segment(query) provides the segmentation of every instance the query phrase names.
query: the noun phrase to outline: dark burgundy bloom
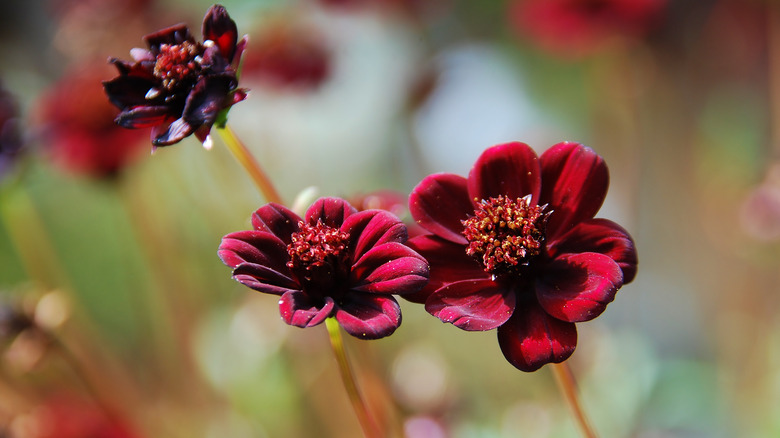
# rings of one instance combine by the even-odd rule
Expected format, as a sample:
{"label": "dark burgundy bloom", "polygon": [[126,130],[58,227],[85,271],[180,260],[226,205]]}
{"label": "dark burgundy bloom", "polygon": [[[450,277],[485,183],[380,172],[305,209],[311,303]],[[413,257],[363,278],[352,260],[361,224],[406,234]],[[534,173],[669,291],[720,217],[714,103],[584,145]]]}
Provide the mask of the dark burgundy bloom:
{"label": "dark burgundy bloom", "polygon": [[270,27],[255,39],[251,50],[247,52],[245,61],[242,70],[246,76],[256,76],[273,87],[285,88],[312,89],[322,84],[330,74],[332,67],[331,54],[322,37],[299,27],[289,24],[281,24]]}
{"label": "dark burgundy bloom", "polygon": [[300,327],[316,326],[332,315],[350,335],[363,339],[378,339],[392,334],[401,322],[400,306],[392,295],[417,292],[428,280],[428,265],[425,259],[405,245],[407,234],[406,226],[395,216],[384,210],[368,210],[359,212],[346,201],[336,198],[321,198],[308,208],[304,220],[282,205],[270,203],[257,210],[251,219],[254,230],[234,232],[223,237],[218,253],[222,261],[233,269],[233,278],[245,285],[260,292],[278,295],[282,318],[288,324]]}
{"label": "dark burgundy bloom", "polygon": [[510,6],[510,20],[517,32],[531,39],[544,49],[558,54],[575,56],[589,54],[619,40],[624,41],[639,38],[646,34],[658,23],[668,0],[515,0]]}
{"label": "dark burgundy bloom", "polygon": [[246,97],[246,90],[238,88],[237,68],[247,41],[246,37],[237,42],[237,27],[223,6],[213,5],[206,14],[202,26],[203,43],[196,41],[183,23],[143,37],[149,49],[136,48],[130,52],[135,62],[131,63],[114,58],[110,59],[119,72],[119,76],[103,84],[110,101],[122,110],[115,122],[126,128],[139,128],[152,127],[152,142],[154,146],[164,146],[173,144],[194,133],[199,140],[204,142],[220,113]]}
{"label": "dark burgundy bloom", "polygon": [[5,88],[0,81],[0,182],[16,160],[23,144],[19,123],[18,106],[16,100]]}
{"label": "dark burgundy bloom", "polygon": [[144,150],[142,132],[123,129],[113,122],[117,111],[106,99],[100,86],[101,68],[108,68],[101,63],[99,68],[88,68],[66,74],[37,102],[40,122],[44,130],[45,150],[54,163],[67,171],[97,178],[111,178],[116,176],[126,167],[140,158]]}
{"label": "dark burgundy bloom", "polygon": [[601,314],[623,284],[632,281],[636,273],[637,257],[633,241],[627,232],[613,221],[594,218],[607,193],[608,173],[604,160],[590,149],[577,143],[566,142],[555,145],[539,157],[524,143],[507,143],[489,148],[478,159],[467,178],[452,174],[437,174],[426,177],[413,191],[409,200],[412,217],[431,234],[411,238],[409,245],[430,261],[430,283],[420,292],[406,298],[423,303],[429,313],[464,330],[477,331],[497,329],[499,345],[508,361],[520,370],[533,371],[550,362],[561,363],[573,353],[577,338],[575,323],[590,320]]}

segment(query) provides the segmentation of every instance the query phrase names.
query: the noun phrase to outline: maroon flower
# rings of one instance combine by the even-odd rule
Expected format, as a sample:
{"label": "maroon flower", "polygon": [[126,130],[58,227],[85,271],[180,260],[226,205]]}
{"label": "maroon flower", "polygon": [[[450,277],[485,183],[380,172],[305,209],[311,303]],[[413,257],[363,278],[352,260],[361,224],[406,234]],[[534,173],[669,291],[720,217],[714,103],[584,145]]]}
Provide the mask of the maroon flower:
{"label": "maroon flower", "polygon": [[532,39],[543,48],[558,54],[572,56],[585,55],[599,50],[617,41],[632,40],[643,36],[657,24],[666,5],[666,0],[515,0],[510,5],[510,21],[517,32]]}
{"label": "maroon flower", "polygon": [[164,146],[173,144],[194,133],[201,142],[205,141],[220,113],[246,97],[246,90],[237,88],[237,68],[247,41],[246,37],[237,43],[237,27],[223,6],[213,5],[206,14],[202,26],[203,43],[197,42],[183,23],[143,37],[150,49],[137,48],[130,51],[135,63],[130,63],[113,58],[109,60],[119,71],[119,76],[103,84],[110,101],[122,110],[115,122],[126,128],[139,128],[152,127],[152,142],[154,146]]}
{"label": "maroon flower", "polygon": [[509,143],[488,148],[478,159],[467,178],[451,174],[437,174],[426,177],[410,195],[410,210],[416,221],[431,233],[411,239],[408,244],[428,260],[431,267],[430,282],[421,292],[405,297],[424,304],[429,313],[464,330],[481,331],[497,328],[499,345],[508,361],[520,370],[533,371],[550,362],[561,363],[573,353],[577,338],[575,323],[590,320],[602,313],[620,287],[635,278],[637,257],[632,239],[624,229],[609,220],[593,218],[605,198],[608,185],[608,171],[603,159],[588,148],[576,143],[564,142],[553,146],[539,158],[530,147],[522,143]]}
{"label": "maroon flower", "polygon": [[123,129],[114,123],[116,109],[106,100],[99,83],[102,68],[109,68],[100,62],[98,69],[91,66],[79,71],[69,72],[48,90],[37,103],[38,117],[43,129],[47,156],[58,166],[65,170],[73,173],[108,179],[118,176],[122,170],[140,158],[144,149],[142,132]]}
{"label": "maroon flower", "polygon": [[428,280],[428,264],[421,256],[404,245],[407,238],[406,226],[396,217],[384,210],[368,210],[359,212],[344,200],[336,198],[321,198],[308,208],[304,220],[283,206],[272,203],[261,207],[251,216],[254,230],[234,232],[223,237],[218,253],[222,261],[233,269],[233,278],[252,289],[281,296],[279,303],[282,317],[286,323],[300,327],[316,326],[332,315],[350,335],[365,339],[378,339],[392,334],[401,322],[400,307],[392,295],[417,292]]}

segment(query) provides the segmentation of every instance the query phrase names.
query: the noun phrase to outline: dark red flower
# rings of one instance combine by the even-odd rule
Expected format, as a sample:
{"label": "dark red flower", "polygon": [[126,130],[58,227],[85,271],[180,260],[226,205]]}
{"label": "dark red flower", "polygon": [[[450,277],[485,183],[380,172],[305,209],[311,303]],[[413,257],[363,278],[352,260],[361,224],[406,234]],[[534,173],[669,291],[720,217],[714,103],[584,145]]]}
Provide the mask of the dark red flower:
{"label": "dark red flower", "polygon": [[623,41],[636,39],[646,34],[658,23],[668,0],[515,0],[510,6],[509,16],[512,25],[518,33],[531,39],[543,48],[557,54],[577,56],[592,53],[619,40]]}
{"label": "dark red flower", "polygon": [[300,27],[289,24],[280,24],[271,26],[255,39],[251,50],[247,51],[246,58],[242,70],[246,77],[255,76],[274,87],[285,88],[314,89],[325,81],[330,74],[332,66],[331,55],[321,36],[315,34]]}
{"label": "dark red flower", "polygon": [[18,106],[16,100],[5,88],[0,81],[0,182],[16,160],[23,144],[19,124]]}
{"label": "dark red flower", "polygon": [[562,362],[574,352],[577,338],[575,323],[590,320],[601,314],[623,284],[632,281],[636,273],[637,257],[633,241],[627,232],[613,221],[594,218],[607,193],[608,173],[604,160],[590,149],[577,143],[565,142],[554,145],[539,158],[530,147],[522,143],[509,143],[488,148],[478,159],[467,178],[452,174],[437,174],[426,177],[413,191],[409,200],[412,217],[430,233],[410,240],[409,245],[428,260],[431,268],[429,284],[419,293],[404,297],[424,304],[429,313],[464,330],[479,331],[497,329],[499,345],[508,361],[520,370],[533,371],[550,362]]}
{"label": "dark red flower", "polygon": [[359,212],[346,201],[336,198],[321,198],[308,208],[304,220],[283,206],[272,203],[261,207],[251,216],[254,230],[234,232],[223,237],[218,253],[222,261],[233,269],[233,278],[256,291],[282,296],[279,301],[282,318],[286,323],[300,327],[316,326],[332,315],[350,335],[363,339],[378,339],[392,334],[401,322],[400,306],[392,295],[417,292],[428,280],[428,264],[422,257],[404,244],[407,238],[406,226],[395,216],[384,210],[368,210]]}
{"label": "dark red flower", "polygon": [[140,157],[144,150],[142,132],[122,129],[114,123],[116,109],[106,100],[100,87],[101,69],[105,66],[101,63],[99,68],[88,68],[67,74],[60,79],[38,102],[38,107],[40,122],[43,126],[46,151],[55,164],[70,172],[101,178],[116,177],[120,171]]}
{"label": "dark red flower", "polygon": [[202,26],[203,44],[195,40],[186,25],[181,24],[164,29],[144,37],[149,49],[136,48],[130,52],[135,62],[131,63],[114,58],[110,59],[119,72],[119,76],[103,84],[110,101],[122,110],[115,122],[126,128],[139,128],[152,127],[152,142],[154,146],[164,146],[173,144],[194,133],[201,142],[206,140],[211,128],[221,113],[246,97],[246,90],[238,88],[237,68],[247,41],[246,37],[237,42],[237,27],[223,6],[213,5],[206,14]]}

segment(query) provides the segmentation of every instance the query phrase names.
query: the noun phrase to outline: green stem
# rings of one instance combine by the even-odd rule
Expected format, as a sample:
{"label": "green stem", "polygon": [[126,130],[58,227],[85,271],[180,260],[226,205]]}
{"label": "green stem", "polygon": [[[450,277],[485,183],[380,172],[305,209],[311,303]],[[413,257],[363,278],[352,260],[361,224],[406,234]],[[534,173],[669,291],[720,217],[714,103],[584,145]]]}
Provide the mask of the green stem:
{"label": "green stem", "polygon": [[584,438],[597,438],[597,435],[590,425],[579,400],[576,384],[573,374],[567,364],[564,362],[557,364],[551,364],[554,375],[559,388],[567,402],[575,418],[575,420]]}
{"label": "green stem", "polygon": [[380,437],[378,429],[368,410],[365,402],[362,398],[359,392],[356,384],[355,377],[350,366],[345,350],[339,324],[334,317],[328,317],[325,322],[329,335],[333,351],[337,360],[344,385],[364,433],[367,438]]}
{"label": "green stem", "polygon": [[282,204],[282,200],[268,176],[260,166],[251,153],[240,140],[232,129],[226,125],[222,128],[215,125],[214,128],[230,151],[248,173],[259,190],[268,202],[272,202]]}

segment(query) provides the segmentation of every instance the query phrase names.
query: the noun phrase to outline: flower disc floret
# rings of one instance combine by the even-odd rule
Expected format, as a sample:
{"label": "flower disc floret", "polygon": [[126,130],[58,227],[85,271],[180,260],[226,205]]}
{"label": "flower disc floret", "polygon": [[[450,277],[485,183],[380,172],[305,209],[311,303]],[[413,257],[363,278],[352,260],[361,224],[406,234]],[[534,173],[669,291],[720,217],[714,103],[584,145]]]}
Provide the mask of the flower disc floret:
{"label": "flower disc floret", "polygon": [[545,237],[544,230],[546,219],[545,206],[531,205],[531,196],[513,199],[500,194],[498,197],[477,201],[474,215],[462,221],[464,227],[463,234],[468,241],[466,249],[467,254],[480,260],[486,271],[494,274],[516,271],[519,267],[528,265],[530,260],[541,252]]}
{"label": "flower disc floret", "polygon": [[172,90],[179,81],[192,80],[200,73],[202,60],[203,46],[196,42],[185,41],[180,44],[161,44],[159,49],[160,53],[157,56],[153,72],[155,76],[161,79],[163,87],[168,90]]}

